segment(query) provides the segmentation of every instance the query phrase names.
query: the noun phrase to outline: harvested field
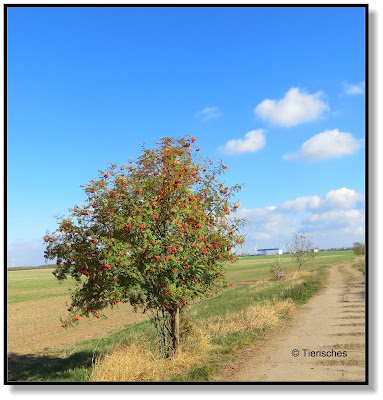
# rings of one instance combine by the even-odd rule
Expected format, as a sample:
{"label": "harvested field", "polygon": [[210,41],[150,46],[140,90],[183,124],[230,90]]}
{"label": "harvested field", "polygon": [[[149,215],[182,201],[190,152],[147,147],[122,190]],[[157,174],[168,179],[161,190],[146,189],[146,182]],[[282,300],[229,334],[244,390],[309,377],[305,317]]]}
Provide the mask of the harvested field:
{"label": "harvested field", "polygon": [[[75,345],[77,342],[94,338],[102,338],[122,329],[125,325],[146,319],[146,316],[140,313],[134,313],[132,306],[125,304],[119,305],[113,309],[106,310],[107,319],[83,318],[78,326],[67,329],[61,328],[60,316],[64,317],[71,298],[61,292],[67,288],[60,287],[52,275],[50,270],[40,271],[49,276],[46,281],[56,285],[56,295],[51,295],[52,288],[48,288],[49,297],[33,300],[9,303],[7,307],[8,345],[8,353],[23,354],[49,353]],[[9,289],[9,298],[14,298],[16,289]],[[24,274],[31,271],[18,271],[13,274]]]}

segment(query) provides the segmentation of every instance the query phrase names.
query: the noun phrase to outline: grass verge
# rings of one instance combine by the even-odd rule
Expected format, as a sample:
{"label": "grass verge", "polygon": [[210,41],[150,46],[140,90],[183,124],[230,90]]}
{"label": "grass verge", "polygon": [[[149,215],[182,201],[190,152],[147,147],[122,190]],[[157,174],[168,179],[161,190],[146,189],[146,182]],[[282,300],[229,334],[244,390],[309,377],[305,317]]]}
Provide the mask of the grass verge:
{"label": "grass verge", "polygon": [[363,257],[358,257],[353,265],[354,267],[365,274],[365,258]]}

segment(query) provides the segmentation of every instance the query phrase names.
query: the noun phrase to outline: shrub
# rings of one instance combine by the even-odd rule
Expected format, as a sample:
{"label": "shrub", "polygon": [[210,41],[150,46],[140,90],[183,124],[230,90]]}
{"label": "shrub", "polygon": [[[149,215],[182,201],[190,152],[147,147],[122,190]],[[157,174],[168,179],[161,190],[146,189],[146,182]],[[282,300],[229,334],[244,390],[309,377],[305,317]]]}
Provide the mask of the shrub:
{"label": "shrub", "polygon": [[354,253],[357,255],[365,255],[365,243],[355,242],[353,246]]}
{"label": "shrub", "polygon": [[284,267],[282,267],[281,259],[279,258],[276,260],[275,260],[270,269],[270,271],[273,277],[273,279],[278,280],[284,278],[285,274],[285,270]]}

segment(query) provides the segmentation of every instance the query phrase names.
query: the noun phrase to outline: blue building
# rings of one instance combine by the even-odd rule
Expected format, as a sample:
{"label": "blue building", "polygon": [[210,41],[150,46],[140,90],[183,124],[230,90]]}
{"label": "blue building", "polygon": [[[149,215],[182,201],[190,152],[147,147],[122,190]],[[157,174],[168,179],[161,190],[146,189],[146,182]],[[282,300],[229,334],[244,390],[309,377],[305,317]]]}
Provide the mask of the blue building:
{"label": "blue building", "polygon": [[274,255],[281,255],[283,254],[283,250],[279,248],[271,248],[267,249],[258,249],[256,250],[256,254],[257,256]]}

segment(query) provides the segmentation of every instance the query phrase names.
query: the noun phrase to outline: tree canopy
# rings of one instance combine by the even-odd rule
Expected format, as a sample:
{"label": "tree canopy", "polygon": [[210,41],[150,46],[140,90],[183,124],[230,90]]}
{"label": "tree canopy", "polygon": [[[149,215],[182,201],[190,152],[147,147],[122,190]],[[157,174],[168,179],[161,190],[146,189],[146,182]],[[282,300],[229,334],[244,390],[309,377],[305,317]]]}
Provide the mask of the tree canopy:
{"label": "tree canopy", "polygon": [[54,274],[60,281],[70,275],[79,283],[72,295],[72,303],[69,309],[70,313],[63,326],[69,325],[85,315],[99,318],[103,309],[121,302],[128,302],[135,307],[144,310],[155,309],[172,314],[197,298],[207,296],[225,284],[224,268],[227,261],[235,262],[234,247],[242,244],[244,239],[240,231],[246,221],[233,216],[240,203],[234,203],[234,198],[241,188],[240,184],[229,187],[219,179],[227,168],[222,162],[200,157],[193,137],[187,136],[179,139],[163,137],[153,150],[143,147],[140,157],[121,166],[112,163],[87,185],[83,185],[87,198],[85,204],[73,207],[69,217],[59,218],[57,231],[44,237],[47,247],[45,258],[58,260]]}

